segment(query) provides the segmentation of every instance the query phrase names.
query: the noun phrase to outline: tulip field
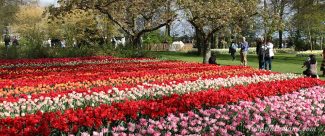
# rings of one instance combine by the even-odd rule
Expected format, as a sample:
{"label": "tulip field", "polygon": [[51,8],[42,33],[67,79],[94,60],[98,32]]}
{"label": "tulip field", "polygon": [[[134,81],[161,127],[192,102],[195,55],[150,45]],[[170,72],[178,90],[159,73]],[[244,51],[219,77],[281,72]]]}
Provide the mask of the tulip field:
{"label": "tulip field", "polygon": [[96,57],[45,59],[0,60],[0,135],[13,136],[35,136],[39,135],[72,136],[86,136],[90,135],[99,136],[153,135],[157,136],[186,135],[226,136],[234,135],[238,136],[245,135],[324,135],[325,117],[325,82],[319,79],[307,78],[300,75],[279,73],[268,71],[262,71],[250,67],[238,66],[222,66],[176,61],[167,61],[151,59],[133,59],[101,56]]}

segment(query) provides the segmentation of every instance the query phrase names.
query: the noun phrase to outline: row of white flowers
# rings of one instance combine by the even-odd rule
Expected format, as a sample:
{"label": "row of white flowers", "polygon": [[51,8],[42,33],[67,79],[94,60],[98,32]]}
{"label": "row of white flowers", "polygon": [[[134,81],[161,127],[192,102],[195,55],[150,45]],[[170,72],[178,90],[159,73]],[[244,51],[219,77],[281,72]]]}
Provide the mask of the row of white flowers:
{"label": "row of white flowers", "polygon": [[199,79],[195,81],[185,81],[181,83],[177,83],[173,81],[168,84],[159,85],[155,84],[149,84],[139,85],[135,87],[123,90],[119,90],[118,88],[114,88],[110,90],[104,90],[98,93],[93,91],[92,94],[90,89],[87,93],[78,93],[74,92],[66,95],[54,97],[42,97],[34,99],[25,99],[21,98],[18,102],[5,102],[0,103],[0,118],[7,117],[13,117],[24,116],[27,114],[33,114],[39,111],[43,112],[62,111],[71,108],[83,108],[87,106],[97,106],[101,104],[109,104],[113,102],[121,102],[127,99],[130,100],[153,99],[159,98],[163,96],[169,96],[172,94],[185,94],[191,92],[196,92],[208,89],[209,88],[213,88],[217,89],[221,87],[231,87],[237,85],[245,85],[255,83],[273,81],[289,80],[292,79],[299,78],[300,76],[292,74],[272,74],[270,75],[255,75],[248,77],[234,77],[211,79]]}

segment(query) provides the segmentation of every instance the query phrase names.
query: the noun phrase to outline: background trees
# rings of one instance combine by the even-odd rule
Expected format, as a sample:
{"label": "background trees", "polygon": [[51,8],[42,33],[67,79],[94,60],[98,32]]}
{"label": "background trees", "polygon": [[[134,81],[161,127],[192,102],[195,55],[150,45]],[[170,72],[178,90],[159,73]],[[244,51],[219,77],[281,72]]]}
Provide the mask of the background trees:
{"label": "background trees", "polygon": [[78,9],[74,9],[66,14],[61,14],[48,20],[47,31],[49,35],[49,38],[60,38],[60,39],[64,38],[69,46],[93,45],[93,46],[107,41],[107,39],[111,39],[113,35],[118,33],[117,28],[114,24],[103,15],[97,11],[91,10],[86,10],[88,11]]}
{"label": "background trees", "polygon": [[209,60],[210,54],[211,44],[209,44],[209,40],[213,37],[213,34],[221,30],[226,27],[236,26],[243,22],[250,19],[250,17],[256,13],[255,8],[257,4],[257,0],[248,0],[244,1],[230,0],[217,0],[219,1],[211,0],[200,1],[190,0],[179,0],[178,3],[185,11],[189,22],[193,25],[196,31],[197,42],[202,46],[200,46],[203,50],[203,63],[208,63],[208,58]]}
{"label": "background trees", "polygon": [[[0,0],[0,29],[4,30],[5,26],[11,26],[11,33],[17,33],[33,45],[37,44],[41,45],[46,39],[65,39],[68,46],[81,45],[101,45],[109,43],[110,39],[115,36],[122,36],[126,37],[128,44],[128,49],[143,49],[142,43],[148,44],[169,40],[170,28],[175,30],[175,22],[179,21],[192,26],[177,26],[190,29],[191,34],[195,28],[196,45],[203,56],[203,62],[207,63],[210,53],[210,49],[214,47],[216,43],[223,46],[218,46],[218,48],[223,48],[227,47],[231,40],[235,40],[242,36],[248,37],[249,42],[253,45],[253,40],[258,36],[273,36],[278,41],[274,41],[276,47],[281,47],[282,43],[288,43],[288,38],[297,50],[316,49],[321,49],[324,42],[324,14],[324,1],[318,0],[312,0],[308,1],[300,0],[208,0],[201,1],[191,0],[98,0],[59,0],[58,5],[49,7],[45,9],[34,3],[34,5],[27,5],[19,0]],[[166,31],[164,37],[160,31],[165,25]],[[192,35],[178,35],[181,36],[194,36]],[[155,38],[160,40],[151,40]],[[33,37],[30,33],[34,33]],[[36,43],[35,39],[39,39]]]}
{"label": "background trees", "polygon": [[23,39],[20,40],[25,40],[25,41],[30,43],[33,45],[41,45],[45,37],[45,20],[46,20],[43,16],[44,8],[38,7],[39,6],[28,5],[30,6],[24,5],[26,6],[20,6],[20,10],[15,15],[15,21],[12,25],[12,31],[18,35]]}
{"label": "background trees", "polygon": [[123,30],[130,44],[135,48],[139,48],[141,45],[141,36],[148,32],[154,31],[164,26],[172,21],[174,16],[173,12],[169,8],[171,3],[167,0],[132,0],[134,1],[125,0],[98,1],[87,0],[83,1],[78,1],[60,0],[59,2],[61,6],[59,8],[53,7],[50,10],[51,13],[55,15],[62,13],[68,12],[74,9],[95,10],[103,14]]}
{"label": "background trees", "polygon": [[[293,4],[293,10],[297,13],[295,14],[294,14],[292,22],[295,27],[295,45],[298,46],[302,46],[311,50],[315,49],[315,46],[320,45],[322,49],[324,47],[322,47],[324,43],[325,25],[325,2],[320,0],[311,0],[307,1],[301,0],[296,0]],[[308,42],[305,46],[301,40],[304,40]]]}

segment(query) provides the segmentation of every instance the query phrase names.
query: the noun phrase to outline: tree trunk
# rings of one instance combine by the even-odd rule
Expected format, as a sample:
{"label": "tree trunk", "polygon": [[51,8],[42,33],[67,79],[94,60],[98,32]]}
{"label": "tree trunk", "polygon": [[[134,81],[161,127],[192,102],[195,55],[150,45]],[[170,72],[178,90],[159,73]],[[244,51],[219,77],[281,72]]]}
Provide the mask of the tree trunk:
{"label": "tree trunk", "polygon": [[279,30],[279,48],[284,48],[282,47],[283,41],[283,31],[281,30]]}
{"label": "tree trunk", "polygon": [[320,49],[323,50],[323,43],[324,37],[321,36],[320,39]]}
{"label": "tree trunk", "polygon": [[211,49],[216,49],[216,39],[214,34],[213,34],[210,39]]}
{"label": "tree trunk", "polygon": [[[280,2],[280,14],[279,12],[280,17],[280,21],[283,22],[284,10],[285,9],[286,1],[282,0]],[[283,30],[280,29],[279,32],[279,48],[284,48],[282,47],[283,41]]]}
{"label": "tree trunk", "polygon": [[209,43],[208,45],[209,38],[205,39],[205,37],[203,41],[202,40],[203,48],[203,62],[204,64],[208,64],[209,63],[209,59],[211,55],[211,48]]}
{"label": "tree trunk", "polygon": [[[268,27],[266,21],[264,17],[263,19],[264,23],[263,21],[264,27],[264,39],[268,38],[267,37],[268,32],[267,27]],[[266,1],[267,0],[263,0],[263,6],[264,12],[268,12],[267,11],[268,6],[266,5],[268,5]]]}
{"label": "tree trunk", "polygon": [[[166,26],[167,36],[169,36],[170,38],[171,34],[171,27],[170,23],[167,23]],[[171,2],[172,1],[166,1],[168,2],[167,5],[168,3],[167,8],[167,9],[168,14],[171,10],[171,5],[172,7]]]}
{"label": "tree trunk", "polygon": [[166,28],[166,32],[168,37],[172,36],[170,35],[171,27],[170,29],[171,25],[170,27],[169,23],[167,23]]}
{"label": "tree trunk", "polygon": [[308,28],[309,32],[308,30],[308,35],[309,41],[308,39],[310,47],[312,53],[313,49],[312,40],[311,32],[309,28],[309,25]]}
{"label": "tree trunk", "polygon": [[317,37],[314,37],[313,40],[313,44],[315,49],[317,46]]}
{"label": "tree trunk", "polygon": [[139,36],[133,36],[132,39],[132,45],[134,49],[140,49],[141,47],[141,36],[137,35]]}
{"label": "tree trunk", "polygon": [[203,49],[202,51],[203,47],[202,43],[204,42],[202,42],[203,40],[200,33],[199,34],[197,31],[196,35],[195,39],[196,37],[196,41],[195,45],[198,50],[197,55],[201,56],[203,53]]}

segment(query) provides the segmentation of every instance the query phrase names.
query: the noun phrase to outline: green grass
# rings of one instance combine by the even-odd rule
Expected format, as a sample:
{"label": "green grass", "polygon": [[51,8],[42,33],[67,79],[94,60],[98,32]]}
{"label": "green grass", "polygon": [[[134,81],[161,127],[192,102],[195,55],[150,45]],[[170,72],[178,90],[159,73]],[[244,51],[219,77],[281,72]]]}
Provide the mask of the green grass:
{"label": "green grass", "polygon": [[[275,58],[273,59],[272,66],[272,71],[277,72],[285,73],[289,73],[302,74],[302,72],[306,69],[301,67],[303,63],[306,59],[306,57],[297,57],[293,54],[276,54]],[[202,56],[197,56],[192,54],[180,52],[155,52],[159,55],[164,59],[173,60],[178,60],[190,62],[202,62],[203,60]],[[236,54],[236,60],[232,62],[232,59],[230,55],[231,54],[227,55],[218,54],[217,57],[217,63],[223,65],[240,65],[240,58],[239,54]],[[255,68],[258,68],[258,60],[256,55],[248,55],[248,65]],[[322,60],[323,59],[319,57],[317,58],[318,62],[318,67],[319,69]],[[320,76],[322,71],[318,71],[318,73]]]}

